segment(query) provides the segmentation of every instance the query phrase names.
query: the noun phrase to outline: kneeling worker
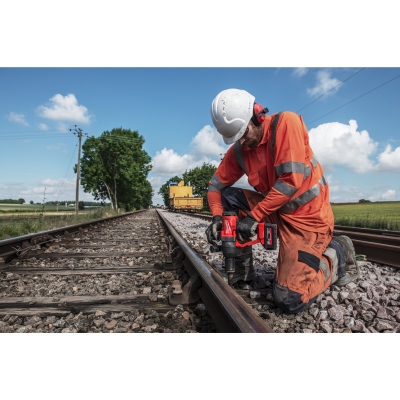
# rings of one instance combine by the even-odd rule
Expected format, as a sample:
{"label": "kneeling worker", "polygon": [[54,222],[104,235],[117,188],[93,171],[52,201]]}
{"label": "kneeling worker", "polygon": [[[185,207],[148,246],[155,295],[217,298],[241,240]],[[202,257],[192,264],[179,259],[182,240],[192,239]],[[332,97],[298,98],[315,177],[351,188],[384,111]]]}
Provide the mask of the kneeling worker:
{"label": "kneeling worker", "polygon": [[[238,237],[245,241],[254,236],[259,222],[269,222],[277,225],[279,242],[279,253],[273,287],[274,302],[287,313],[295,313],[305,310],[316,300],[317,296],[331,285],[343,286],[355,280],[359,274],[354,248],[351,240],[346,236],[333,237],[334,218],[329,199],[329,187],[322,168],[310,147],[308,131],[301,117],[295,113],[287,111],[267,116],[268,110],[255,102],[255,97],[246,91],[237,89],[227,89],[217,95],[211,104],[211,116],[214,124],[226,144],[232,144],[209,182],[208,201],[213,219],[206,232],[209,243],[219,239],[222,226],[222,215],[224,211],[235,211],[240,219],[237,226]],[[251,246],[237,249],[236,270],[231,284],[239,282],[251,282],[256,276],[253,265]],[[255,191],[232,187],[245,173]]]}

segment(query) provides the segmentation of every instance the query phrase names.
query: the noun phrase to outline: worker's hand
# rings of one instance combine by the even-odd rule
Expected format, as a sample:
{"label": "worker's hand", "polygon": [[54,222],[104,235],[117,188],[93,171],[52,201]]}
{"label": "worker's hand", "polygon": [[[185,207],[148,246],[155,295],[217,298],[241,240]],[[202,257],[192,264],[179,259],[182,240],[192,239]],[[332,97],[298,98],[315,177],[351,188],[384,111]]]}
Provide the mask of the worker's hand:
{"label": "worker's hand", "polygon": [[250,212],[248,215],[237,223],[237,228],[236,228],[238,240],[241,242],[246,242],[244,241],[251,239],[255,234],[256,236],[257,230],[258,222],[254,219]]}
{"label": "worker's hand", "polygon": [[206,230],[206,234],[208,242],[211,244],[215,244],[215,241],[219,241],[222,227],[222,217],[220,216],[214,216],[210,225]]}

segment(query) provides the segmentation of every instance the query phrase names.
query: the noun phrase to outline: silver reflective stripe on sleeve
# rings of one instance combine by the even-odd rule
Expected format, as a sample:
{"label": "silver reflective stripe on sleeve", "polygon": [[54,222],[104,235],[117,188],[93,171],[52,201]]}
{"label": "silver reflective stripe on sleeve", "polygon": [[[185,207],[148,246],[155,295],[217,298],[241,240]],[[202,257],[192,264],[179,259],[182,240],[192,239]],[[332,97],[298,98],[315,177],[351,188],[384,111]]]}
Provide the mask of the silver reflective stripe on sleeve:
{"label": "silver reflective stripe on sleeve", "polygon": [[247,175],[246,167],[245,166],[242,148],[238,140],[234,144],[234,154],[237,161],[239,165],[246,175]]}
{"label": "silver reflective stripe on sleeve", "polygon": [[281,212],[285,213],[289,213],[297,209],[310,201],[316,197],[320,194],[320,188],[318,183],[311,188],[299,196],[289,202],[282,207],[280,209]]}
{"label": "silver reflective stripe on sleeve", "polygon": [[316,168],[318,163],[318,161],[316,157],[315,156],[314,154],[313,157],[310,161],[312,164],[314,168]]}
{"label": "silver reflective stripe on sleeve", "polygon": [[304,173],[304,175],[303,180],[307,179],[310,176],[311,172],[311,167],[309,166],[305,166]]}
{"label": "silver reflective stripe on sleeve", "polygon": [[212,192],[217,191],[215,192],[219,192],[221,191],[214,186],[210,184],[208,186],[208,192]]}
{"label": "silver reflective stripe on sleeve", "polygon": [[[311,172],[311,168],[309,165],[305,166],[304,175],[304,176],[303,180],[307,179],[310,176]],[[310,161],[310,162],[313,166],[315,168],[317,167],[318,161],[315,157],[314,155],[313,157]]]}
{"label": "silver reflective stripe on sleeve", "polygon": [[294,187],[289,185],[278,179],[275,183],[273,187],[274,189],[287,196],[290,198],[291,197],[299,190]]}
{"label": "silver reflective stripe on sleeve", "polygon": [[276,174],[278,177],[286,173],[299,173],[304,174],[304,165],[303,163],[290,161],[289,162],[285,162],[274,167]]}
{"label": "silver reflective stripe on sleeve", "polygon": [[[293,211],[297,209],[312,200],[320,194],[320,188],[318,184],[316,184],[311,188],[305,192],[301,195],[287,203],[287,204],[280,208],[280,211],[284,213],[288,213]],[[323,174],[319,181],[320,186],[324,186],[327,184],[327,180]]]}
{"label": "silver reflective stripe on sleeve", "polygon": [[209,185],[208,190],[211,191],[219,191],[223,189],[228,186],[220,181],[217,177],[214,173],[211,179],[211,183]]}

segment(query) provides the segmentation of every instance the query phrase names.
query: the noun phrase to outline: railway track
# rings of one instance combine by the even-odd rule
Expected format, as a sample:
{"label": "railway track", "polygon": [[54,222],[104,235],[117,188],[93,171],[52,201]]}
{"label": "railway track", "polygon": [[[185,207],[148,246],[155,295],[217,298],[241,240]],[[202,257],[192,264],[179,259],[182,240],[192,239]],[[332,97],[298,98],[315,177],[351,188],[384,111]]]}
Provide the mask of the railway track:
{"label": "railway track", "polygon": [[169,223],[158,216],[155,210],[147,210],[116,219],[111,218],[7,240],[0,242],[1,267],[0,308],[0,329],[20,324],[21,331],[49,331],[54,330],[64,332],[86,331],[147,332],[187,332],[209,331],[228,332],[272,332],[272,330],[221,277],[191,249]]}
{"label": "railway track", "polygon": [[210,219],[163,211],[147,210],[117,217],[6,240],[0,243],[0,332],[15,332],[391,332],[400,331],[400,278],[393,267],[383,265],[379,267],[367,260],[360,261],[362,272],[359,281],[342,288],[333,286],[323,293],[307,311],[294,315],[286,315],[274,305],[271,288],[278,251],[268,252],[253,245],[257,278],[253,284],[234,289],[228,285],[220,254],[211,254],[204,233]]}
{"label": "railway track", "polygon": [[[162,239],[156,242],[155,237],[159,237],[159,224],[155,215],[150,215],[147,211],[120,218],[110,218],[100,222],[54,230],[3,242],[2,250],[4,263],[1,268],[0,313],[3,331],[12,330],[17,326],[17,332],[122,332],[135,331],[148,332],[157,331],[158,323],[161,317],[174,312],[175,307],[168,305],[166,289],[173,279],[181,279],[180,271],[174,272],[164,271],[160,266],[168,262],[169,255],[165,243]],[[188,330],[192,327],[182,324],[177,320],[164,322],[164,329],[174,331]],[[11,241],[15,251],[13,255],[10,249]],[[158,292],[153,289],[158,286]]]}

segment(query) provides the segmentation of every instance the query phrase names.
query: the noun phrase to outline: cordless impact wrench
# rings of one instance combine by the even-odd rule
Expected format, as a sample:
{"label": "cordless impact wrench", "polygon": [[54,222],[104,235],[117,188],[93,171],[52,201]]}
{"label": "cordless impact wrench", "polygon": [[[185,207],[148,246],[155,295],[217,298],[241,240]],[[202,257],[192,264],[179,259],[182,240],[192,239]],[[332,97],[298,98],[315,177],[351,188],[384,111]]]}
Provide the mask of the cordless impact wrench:
{"label": "cordless impact wrench", "polygon": [[224,212],[222,218],[221,241],[221,246],[216,245],[210,247],[211,252],[222,251],[224,258],[224,268],[228,278],[228,282],[230,285],[235,271],[235,265],[236,249],[254,245],[254,244],[261,243],[266,250],[276,250],[277,246],[277,227],[275,224],[265,223],[258,223],[257,230],[257,235],[255,239],[241,243],[238,239],[236,229],[238,221],[239,220],[235,212]]}

